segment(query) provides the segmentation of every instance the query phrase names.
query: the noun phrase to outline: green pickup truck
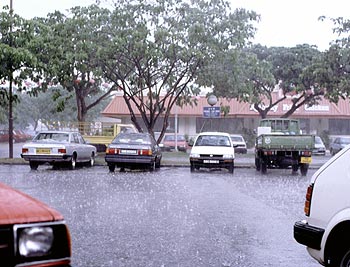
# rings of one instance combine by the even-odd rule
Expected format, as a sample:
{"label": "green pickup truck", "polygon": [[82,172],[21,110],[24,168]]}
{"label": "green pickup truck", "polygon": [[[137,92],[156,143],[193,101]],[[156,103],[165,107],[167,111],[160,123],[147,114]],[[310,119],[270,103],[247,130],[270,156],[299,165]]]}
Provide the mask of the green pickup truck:
{"label": "green pickup truck", "polygon": [[276,168],[285,169],[291,167],[293,173],[297,172],[299,168],[302,175],[306,175],[310,164],[312,160],[312,151],[314,147],[315,139],[315,135],[309,135],[301,134],[299,123],[299,121],[294,119],[270,118],[261,120],[258,128],[256,141],[255,144],[255,162],[256,170],[260,171],[264,174],[266,173],[268,168],[271,169]]}

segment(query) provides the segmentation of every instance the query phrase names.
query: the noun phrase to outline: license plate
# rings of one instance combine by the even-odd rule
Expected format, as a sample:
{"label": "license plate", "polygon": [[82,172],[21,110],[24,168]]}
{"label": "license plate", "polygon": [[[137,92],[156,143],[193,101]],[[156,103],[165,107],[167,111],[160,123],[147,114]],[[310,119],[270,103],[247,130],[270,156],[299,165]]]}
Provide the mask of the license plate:
{"label": "license plate", "polygon": [[306,163],[310,164],[312,162],[312,158],[310,157],[301,157],[300,163],[301,162],[302,163]]}
{"label": "license plate", "polygon": [[133,155],[137,154],[137,150],[122,150],[121,149],[120,154],[124,154]]}
{"label": "license plate", "polygon": [[36,153],[39,154],[50,154],[51,150],[49,149],[36,149]]}
{"label": "license plate", "polygon": [[218,164],[219,162],[219,160],[203,160],[203,163],[211,163]]}

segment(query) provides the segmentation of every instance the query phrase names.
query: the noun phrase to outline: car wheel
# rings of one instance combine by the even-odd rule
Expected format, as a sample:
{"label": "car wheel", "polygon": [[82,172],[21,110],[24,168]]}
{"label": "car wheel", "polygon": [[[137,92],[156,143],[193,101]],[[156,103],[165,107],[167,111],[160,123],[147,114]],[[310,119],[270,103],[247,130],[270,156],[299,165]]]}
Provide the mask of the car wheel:
{"label": "car wheel", "polygon": [[256,171],[260,171],[261,166],[260,161],[260,159],[259,158],[255,158],[255,163]]}
{"label": "car wheel", "polygon": [[190,167],[190,171],[193,172],[195,171],[195,167],[194,164],[191,163]]}
{"label": "car wheel", "polygon": [[157,158],[156,161],[156,163],[155,168],[159,169],[161,165],[161,158]]}
{"label": "car wheel", "polygon": [[348,249],[344,255],[341,260],[340,267],[349,267],[350,265],[350,249]]}
{"label": "car wheel", "polygon": [[307,174],[309,165],[307,164],[301,164],[300,169],[301,174],[302,176],[306,176]]}
{"label": "car wheel", "polygon": [[234,163],[232,163],[231,167],[230,165],[228,169],[230,173],[234,173]]}
{"label": "car wheel", "polygon": [[95,155],[92,151],[92,153],[90,157],[89,165],[87,166],[92,167],[93,167],[95,163]]}
{"label": "car wheel", "polygon": [[76,154],[73,154],[69,163],[69,169],[74,170],[76,167]]}
{"label": "car wheel", "polygon": [[39,164],[37,162],[31,161],[29,163],[31,171],[32,170],[37,170]]}
{"label": "car wheel", "polygon": [[293,166],[292,164],[292,172],[294,173],[298,171],[298,164],[294,164]]}
{"label": "car wheel", "polygon": [[151,164],[149,168],[150,171],[154,171],[156,167],[156,161],[155,161],[152,163]]}
{"label": "car wheel", "polygon": [[262,174],[266,174],[267,172],[267,166],[266,162],[263,161],[265,160],[261,160],[260,165],[261,172]]}
{"label": "car wheel", "polygon": [[115,170],[115,165],[108,165],[109,170],[110,172],[114,172]]}

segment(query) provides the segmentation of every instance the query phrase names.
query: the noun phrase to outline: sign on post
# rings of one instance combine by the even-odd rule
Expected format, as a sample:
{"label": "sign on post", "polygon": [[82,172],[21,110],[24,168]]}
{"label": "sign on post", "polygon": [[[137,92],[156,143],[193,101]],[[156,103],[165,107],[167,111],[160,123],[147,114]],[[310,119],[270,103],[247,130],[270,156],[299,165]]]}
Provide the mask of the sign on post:
{"label": "sign on post", "polygon": [[203,117],[206,118],[219,118],[220,116],[220,107],[215,106],[212,106],[208,107],[203,107]]}

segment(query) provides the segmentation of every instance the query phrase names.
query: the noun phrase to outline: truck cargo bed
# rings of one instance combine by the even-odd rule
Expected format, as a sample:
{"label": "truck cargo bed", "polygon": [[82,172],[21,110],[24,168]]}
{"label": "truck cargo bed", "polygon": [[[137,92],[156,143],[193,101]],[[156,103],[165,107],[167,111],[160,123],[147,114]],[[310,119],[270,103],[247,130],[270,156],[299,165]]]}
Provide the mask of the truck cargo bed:
{"label": "truck cargo bed", "polygon": [[305,150],[312,150],[314,146],[314,135],[296,135],[274,134],[263,134],[258,137],[257,136],[256,149],[282,150],[288,151]]}

